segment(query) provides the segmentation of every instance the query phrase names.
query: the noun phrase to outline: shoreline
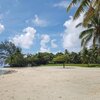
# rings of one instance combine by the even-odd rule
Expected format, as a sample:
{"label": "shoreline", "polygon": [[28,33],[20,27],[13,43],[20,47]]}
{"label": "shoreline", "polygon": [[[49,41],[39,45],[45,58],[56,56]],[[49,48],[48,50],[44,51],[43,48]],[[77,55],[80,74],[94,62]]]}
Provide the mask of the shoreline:
{"label": "shoreline", "polygon": [[10,68],[0,68],[0,75],[4,75],[9,74],[17,72],[16,71]]}

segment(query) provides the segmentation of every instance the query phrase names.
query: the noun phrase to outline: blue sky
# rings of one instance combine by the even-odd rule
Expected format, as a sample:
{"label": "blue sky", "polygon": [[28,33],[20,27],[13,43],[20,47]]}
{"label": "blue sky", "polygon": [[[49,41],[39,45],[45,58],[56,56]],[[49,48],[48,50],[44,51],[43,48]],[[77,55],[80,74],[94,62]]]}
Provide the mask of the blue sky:
{"label": "blue sky", "polygon": [[55,53],[61,51],[65,51],[63,50],[67,49],[71,51],[78,51],[81,49],[80,46],[80,41],[78,38],[79,32],[83,30],[83,28],[76,29],[75,26],[77,24],[82,21],[83,16],[82,16],[78,19],[75,21],[73,21],[71,16],[73,15],[76,9],[76,7],[73,7],[71,11],[68,13],[66,12],[66,8],[68,5],[70,1],[71,0],[0,0],[0,41],[3,41],[8,40],[13,42],[16,46],[20,46],[22,48],[23,52],[27,53],[46,52],[51,52]]}

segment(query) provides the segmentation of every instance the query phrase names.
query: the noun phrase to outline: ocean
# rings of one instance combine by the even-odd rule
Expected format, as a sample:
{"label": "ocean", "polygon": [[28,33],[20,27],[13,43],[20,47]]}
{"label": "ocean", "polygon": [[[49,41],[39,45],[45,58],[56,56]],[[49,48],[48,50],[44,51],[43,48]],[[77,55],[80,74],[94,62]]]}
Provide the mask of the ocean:
{"label": "ocean", "polygon": [[7,72],[4,70],[0,69],[0,75],[5,74]]}

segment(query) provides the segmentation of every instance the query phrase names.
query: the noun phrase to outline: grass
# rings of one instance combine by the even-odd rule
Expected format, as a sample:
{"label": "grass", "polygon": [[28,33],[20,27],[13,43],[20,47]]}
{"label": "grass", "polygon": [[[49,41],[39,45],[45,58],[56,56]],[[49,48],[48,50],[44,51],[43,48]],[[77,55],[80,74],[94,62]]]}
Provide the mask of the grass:
{"label": "grass", "polygon": [[[66,66],[70,66],[74,67],[77,66],[78,67],[100,67],[100,64],[89,64],[90,65],[88,66],[88,64],[70,64],[66,64]],[[44,65],[47,66],[63,66],[63,64],[46,64],[48,65]]]}

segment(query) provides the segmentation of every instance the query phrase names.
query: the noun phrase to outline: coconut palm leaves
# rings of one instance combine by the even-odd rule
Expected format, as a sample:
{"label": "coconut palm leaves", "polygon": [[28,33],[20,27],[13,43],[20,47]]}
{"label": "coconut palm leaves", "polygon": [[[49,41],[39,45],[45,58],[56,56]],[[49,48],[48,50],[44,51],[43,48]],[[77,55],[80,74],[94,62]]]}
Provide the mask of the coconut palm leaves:
{"label": "coconut palm leaves", "polygon": [[84,21],[83,25],[86,26],[91,19],[92,17],[93,19],[93,15],[94,16],[96,12],[99,12],[98,14],[100,15],[100,0],[72,0],[72,1],[69,5],[67,9],[68,12],[72,7],[78,3],[79,5],[79,6],[76,11],[74,15],[74,19],[77,19],[83,11],[84,12],[85,12],[84,20],[83,23]]}
{"label": "coconut palm leaves", "polygon": [[85,47],[86,45],[92,38],[93,29],[88,29],[83,31],[82,31],[79,37],[81,40],[81,46]]}
{"label": "coconut palm leaves", "polygon": [[[87,26],[86,24],[86,29],[85,30],[81,32],[79,37],[81,40],[81,46],[85,47],[90,40],[94,41],[93,42],[93,46],[95,47],[95,44],[98,44],[99,47],[100,43],[100,17],[98,17],[95,15],[91,20],[91,22],[88,22]],[[75,27],[77,27],[82,26],[84,22],[80,23]]]}

